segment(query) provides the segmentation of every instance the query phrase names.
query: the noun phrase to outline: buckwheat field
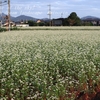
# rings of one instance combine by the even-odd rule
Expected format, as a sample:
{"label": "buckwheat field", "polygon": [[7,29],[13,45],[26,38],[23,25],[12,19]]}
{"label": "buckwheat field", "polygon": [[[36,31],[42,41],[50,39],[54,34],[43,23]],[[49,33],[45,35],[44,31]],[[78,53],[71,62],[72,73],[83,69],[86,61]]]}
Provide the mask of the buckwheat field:
{"label": "buckwheat field", "polygon": [[[97,92],[100,91],[100,30],[78,30],[66,30],[60,29],[62,30],[32,30],[16,31],[4,32],[0,33],[0,100],[80,100],[77,98],[83,98],[82,96],[84,96],[84,98],[89,98],[87,99],[80,99],[83,100],[92,100],[91,97],[94,96],[93,99],[94,98]],[[83,95],[79,97],[80,92],[81,93],[85,94]]]}

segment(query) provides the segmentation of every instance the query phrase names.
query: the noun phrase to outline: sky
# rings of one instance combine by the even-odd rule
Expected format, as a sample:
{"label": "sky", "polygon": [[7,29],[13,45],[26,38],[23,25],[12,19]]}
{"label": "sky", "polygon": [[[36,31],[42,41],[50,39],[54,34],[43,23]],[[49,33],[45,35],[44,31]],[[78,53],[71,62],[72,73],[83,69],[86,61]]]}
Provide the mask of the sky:
{"label": "sky", "polygon": [[[49,18],[49,14],[48,16],[49,10],[49,6],[47,5],[51,5],[51,18],[62,18],[60,17],[64,18],[68,17],[72,12],[76,12],[79,17],[81,18],[85,16],[91,16],[100,17],[100,0],[10,0],[11,4],[10,3],[11,7],[11,16],[15,16],[14,17],[21,15],[25,15],[30,16],[36,18]],[[7,11],[7,5],[3,5],[2,7],[2,11],[3,13],[7,13],[8,9]]]}

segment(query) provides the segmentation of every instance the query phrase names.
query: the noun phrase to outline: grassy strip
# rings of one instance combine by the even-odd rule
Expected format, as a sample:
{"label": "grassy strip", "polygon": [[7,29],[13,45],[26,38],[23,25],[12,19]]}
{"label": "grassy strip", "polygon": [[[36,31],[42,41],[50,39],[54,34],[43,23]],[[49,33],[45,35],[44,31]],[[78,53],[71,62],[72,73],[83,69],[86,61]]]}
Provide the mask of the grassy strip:
{"label": "grassy strip", "polygon": [[27,28],[20,27],[22,28],[17,28],[17,30],[100,30],[100,27],[25,27]]}
{"label": "grassy strip", "polygon": [[[21,30],[21,31],[26,30],[83,30],[81,31],[85,30],[89,31],[90,30],[96,31],[95,30],[99,31],[100,29],[99,25],[98,27],[94,26],[88,27],[84,26],[78,27],[72,26],[74,27],[67,27],[60,26],[56,27],[14,27],[9,30],[18,30],[16,31]],[[6,28],[0,28],[0,32],[6,31]]]}
{"label": "grassy strip", "polygon": [[0,28],[0,32],[3,32],[7,30],[4,28]]}
{"label": "grassy strip", "polygon": [[95,30],[93,31],[97,30],[100,30],[100,29],[17,29],[20,30],[88,30],[86,31],[91,30]]}

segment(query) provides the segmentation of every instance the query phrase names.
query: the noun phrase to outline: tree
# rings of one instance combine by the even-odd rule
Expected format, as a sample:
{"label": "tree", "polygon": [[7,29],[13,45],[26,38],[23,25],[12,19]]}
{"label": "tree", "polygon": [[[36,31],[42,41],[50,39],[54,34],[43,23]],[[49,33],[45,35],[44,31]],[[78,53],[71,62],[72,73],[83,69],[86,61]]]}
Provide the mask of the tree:
{"label": "tree", "polygon": [[37,26],[36,22],[35,22],[31,20],[28,21],[29,26]]}
{"label": "tree", "polygon": [[82,25],[85,26],[93,26],[93,23],[91,22],[83,22]]}
{"label": "tree", "polygon": [[72,12],[68,17],[67,19],[68,25],[73,26],[80,26],[81,24],[81,20],[77,15],[75,12]]}
{"label": "tree", "polygon": [[69,26],[68,18],[65,18],[63,21],[63,26]]}
{"label": "tree", "polygon": [[44,22],[41,22],[37,23],[37,26],[45,26],[45,23]]}

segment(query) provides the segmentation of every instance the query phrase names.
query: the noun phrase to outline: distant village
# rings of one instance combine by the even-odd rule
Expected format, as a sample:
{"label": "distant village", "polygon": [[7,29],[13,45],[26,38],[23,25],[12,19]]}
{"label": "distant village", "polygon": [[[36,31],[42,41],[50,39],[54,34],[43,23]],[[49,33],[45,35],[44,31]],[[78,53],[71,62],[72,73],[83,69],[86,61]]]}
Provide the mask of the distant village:
{"label": "distant village", "polygon": [[[22,27],[37,26],[100,26],[100,18],[95,17],[91,16],[87,16],[82,18],[79,18],[75,12],[72,12],[67,18],[63,18],[51,19],[48,18],[40,19],[33,18],[29,16],[22,15],[15,18],[13,17],[11,17],[10,22],[10,26],[12,27],[16,26],[17,27]],[[3,27],[9,26],[8,25],[7,15],[3,14],[3,19],[2,17],[0,22]]]}

